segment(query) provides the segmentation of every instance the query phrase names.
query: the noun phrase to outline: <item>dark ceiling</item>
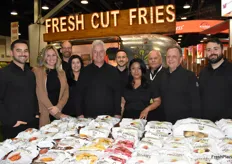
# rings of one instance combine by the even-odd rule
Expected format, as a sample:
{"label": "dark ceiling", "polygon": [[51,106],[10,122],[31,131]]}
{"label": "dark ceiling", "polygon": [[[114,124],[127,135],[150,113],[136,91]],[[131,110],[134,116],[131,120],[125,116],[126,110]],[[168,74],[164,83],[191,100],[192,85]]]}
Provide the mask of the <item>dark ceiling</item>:
{"label": "dark ceiling", "polygon": [[[145,7],[157,5],[176,4],[176,20],[181,21],[180,16],[187,16],[188,20],[203,19],[222,19],[220,16],[220,0],[89,0],[89,3],[86,5],[81,4],[79,0],[72,0],[69,4],[64,7],[61,11],[54,16],[56,17],[68,15],[76,13],[83,13],[83,14],[95,12],[105,11],[119,9],[126,9],[140,7]],[[1,18],[0,35],[10,36],[10,22],[17,21],[19,22],[19,31],[22,35],[19,37],[24,39],[28,39],[28,25],[33,23],[34,15],[34,0],[1,0],[0,13]],[[206,36],[199,34],[185,34],[183,36],[181,46],[185,46],[194,45],[198,44],[201,39]],[[51,9],[61,2],[63,0],[40,0],[40,5],[46,4]],[[191,5],[190,9],[183,9],[183,5],[187,2]],[[14,9],[18,12],[18,16],[13,16],[9,13]],[[225,34],[216,34],[217,37],[225,38],[229,35]],[[47,14],[50,10],[45,11],[41,9],[41,15],[43,16]],[[175,40],[177,40],[177,35],[171,35]]]}

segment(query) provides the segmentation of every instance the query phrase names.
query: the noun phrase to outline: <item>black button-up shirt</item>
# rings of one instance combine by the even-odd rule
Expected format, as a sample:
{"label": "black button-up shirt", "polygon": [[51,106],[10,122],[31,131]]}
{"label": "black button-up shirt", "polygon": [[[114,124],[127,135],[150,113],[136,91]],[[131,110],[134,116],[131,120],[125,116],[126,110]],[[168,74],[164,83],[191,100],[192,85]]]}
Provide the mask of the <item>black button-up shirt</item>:
{"label": "black button-up shirt", "polygon": [[120,115],[121,113],[121,91],[120,78],[118,73],[116,69],[112,66],[106,63],[104,63],[102,67],[98,67],[93,63],[84,68],[80,73],[78,90],[79,92],[77,100],[77,113],[81,113],[85,115],[83,116],[90,117],[95,117],[99,115]]}
{"label": "black button-up shirt", "polygon": [[181,119],[188,117],[200,117],[200,98],[198,84],[197,79],[193,72],[189,71],[185,69],[181,66],[179,66],[176,70],[171,73],[170,73],[168,69],[162,75],[160,83],[157,88],[161,97],[162,104],[165,112],[166,120],[172,122],[173,124],[176,120]]}
{"label": "black button-up shirt", "polygon": [[202,107],[202,117],[214,121],[218,120],[222,118],[228,118],[232,119],[232,64],[225,60],[217,69],[213,69],[210,65],[203,69],[201,73],[199,78],[200,86],[201,101]]}
{"label": "black button-up shirt", "polygon": [[21,121],[29,122],[35,119],[35,115],[38,114],[38,103],[36,95],[36,82],[34,73],[28,68],[30,67],[25,66],[24,70],[23,70],[18,66],[12,62],[9,65],[1,69],[0,70],[0,121],[5,125],[13,126],[16,122],[20,120]]}
{"label": "black button-up shirt", "polygon": [[129,76],[128,72],[128,68],[126,68],[122,71],[120,71],[116,66],[116,70],[117,69],[120,76],[121,85],[122,91],[124,89],[128,82],[128,74]]}

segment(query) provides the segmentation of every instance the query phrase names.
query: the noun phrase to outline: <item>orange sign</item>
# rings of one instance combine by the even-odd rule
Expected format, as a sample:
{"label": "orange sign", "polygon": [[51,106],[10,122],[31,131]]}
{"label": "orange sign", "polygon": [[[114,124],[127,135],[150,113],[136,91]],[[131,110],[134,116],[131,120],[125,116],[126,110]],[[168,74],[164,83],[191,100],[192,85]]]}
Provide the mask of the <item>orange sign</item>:
{"label": "orange sign", "polygon": [[16,40],[19,38],[18,35],[18,22],[11,22],[11,42],[12,42]]}
{"label": "orange sign", "polygon": [[[199,33],[214,26],[223,22],[225,21],[217,20],[191,20],[189,21],[182,21],[176,22],[176,34],[191,33]],[[224,30],[226,31],[222,31],[221,33],[228,33],[228,30]]]}

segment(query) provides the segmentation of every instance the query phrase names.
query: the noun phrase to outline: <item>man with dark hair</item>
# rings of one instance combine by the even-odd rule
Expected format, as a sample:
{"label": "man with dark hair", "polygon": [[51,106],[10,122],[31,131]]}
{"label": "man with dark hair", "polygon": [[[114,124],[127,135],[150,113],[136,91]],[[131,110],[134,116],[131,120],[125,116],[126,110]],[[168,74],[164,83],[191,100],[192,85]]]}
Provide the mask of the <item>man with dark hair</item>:
{"label": "man with dark hair", "polygon": [[62,58],[61,56],[62,60],[62,67],[65,72],[68,70],[69,64],[68,66],[68,61],[72,54],[72,45],[70,41],[66,41],[62,42],[60,51],[62,54]]}
{"label": "man with dark hair", "polygon": [[160,94],[162,103],[165,113],[166,121],[169,121],[173,123],[178,120],[189,117],[193,117],[200,118],[200,98],[197,79],[194,73],[185,69],[181,66],[182,58],[182,51],[180,47],[175,44],[167,49],[166,60],[168,68],[162,75],[160,82],[156,91]]}
{"label": "man with dark hair", "polygon": [[202,117],[209,120],[216,121],[223,118],[232,118],[232,103],[231,99],[232,95],[232,64],[227,61],[227,59],[223,58],[223,46],[221,42],[218,38],[212,38],[207,41],[206,46],[206,58],[210,64],[202,70],[199,77],[200,86],[200,90],[202,110]]}
{"label": "man with dark hair", "polygon": [[29,128],[38,128],[38,122],[39,124],[38,115],[39,111],[38,110],[38,103],[36,95],[36,83],[34,73],[32,73],[30,69],[25,64],[29,57],[29,51],[27,42],[23,40],[15,40],[11,45],[11,54],[13,61],[7,66],[0,70],[0,120],[2,123],[2,133],[4,139],[11,138],[15,137],[18,133]]}
{"label": "man with dark hair", "polygon": [[120,75],[121,81],[121,87],[123,88],[127,85],[128,79],[128,67],[127,69],[128,59],[127,54],[123,49],[119,49],[116,54],[116,56],[115,60],[117,64],[117,66],[116,67]]}

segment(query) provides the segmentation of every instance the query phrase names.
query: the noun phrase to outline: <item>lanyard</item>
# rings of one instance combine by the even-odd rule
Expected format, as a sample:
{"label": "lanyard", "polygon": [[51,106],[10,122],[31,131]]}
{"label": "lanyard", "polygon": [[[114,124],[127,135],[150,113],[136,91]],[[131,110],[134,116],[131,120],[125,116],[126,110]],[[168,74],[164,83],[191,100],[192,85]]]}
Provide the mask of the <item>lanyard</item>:
{"label": "lanyard", "polygon": [[162,65],[158,70],[156,74],[155,73],[154,77],[152,77],[152,73],[150,73],[150,80],[153,81],[154,80],[156,76],[162,68]]}

